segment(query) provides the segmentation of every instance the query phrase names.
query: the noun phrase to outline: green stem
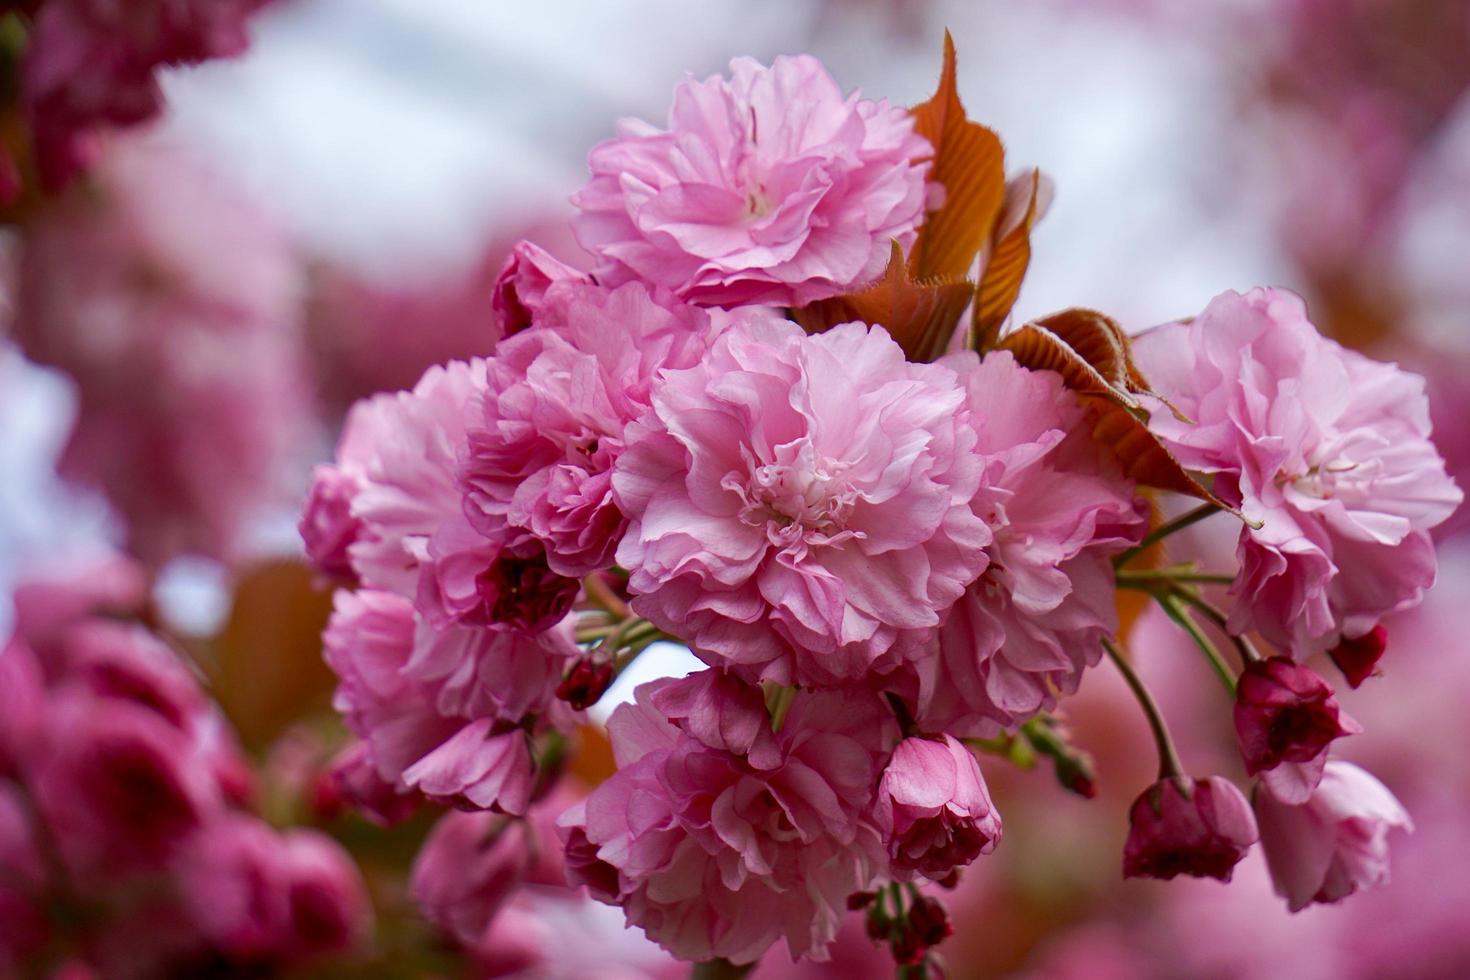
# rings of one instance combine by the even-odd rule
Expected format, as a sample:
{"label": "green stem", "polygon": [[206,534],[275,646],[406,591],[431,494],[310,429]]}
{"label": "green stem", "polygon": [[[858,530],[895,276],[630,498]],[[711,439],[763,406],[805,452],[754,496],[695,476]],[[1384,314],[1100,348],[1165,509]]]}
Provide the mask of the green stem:
{"label": "green stem", "polygon": [[1145,536],[1138,545],[1126,550],[1114,558],[1114,568],[1121,568],[1161,540],[1214,514],[1222,512],[1215,504],[1206,503],[1167,522]]}
{"label": "green stem", "polygon": [[726,960],[721,959],[694,964],[691,974],[691,980],[741,980],[749,975],[756,964],[736,965]]}
{"label": "green stem", "polygon": [[1249,663],[1263,659],[1247,638],[1232,633],[1228,628],[1227,619],[1224,613],[1197,594],[1189,590],[1176,586],[1170,589],[1172,596],[1199,611],[1225,634],[1236,648],[1244,663]]}
{"label": "green stem", "polygon": [[1232,672],[1210,640],[1188,614],[1188,610],[1175,593],[1157,598],[1167,615],[1187,633],[1205,657],[1221,680],[1227,691],[1234,698],[1236,691],[1236,681]]}
{"label": "green stem", "polygon": [[1209,585],[1228,585],[1235,581],[1235,575],[1220,573],[1204,573],[1178,569],[1178,567],[1161,569],[1117,570],[1116,579],[1119,585],[1125,587],[1132,586],[1139,587],[1143,584],[1162,582]]}
{"label": "green stem", "polygon": [[1104,638],[1102,642],[1105,650],[1127,683],[1143,711],[1150,726],[1159,756],[1160,768],[1160,779],[1183,778],[1184,770],[1166,726],[1160,709],[1150,693],[1132,666],[1111,640]]}
{"label": "green stem", "polygon": [[588,598],[597,606],[605,610],[621,621],[633,616],[629,607],[596,572],[583,580],[583,588]]}

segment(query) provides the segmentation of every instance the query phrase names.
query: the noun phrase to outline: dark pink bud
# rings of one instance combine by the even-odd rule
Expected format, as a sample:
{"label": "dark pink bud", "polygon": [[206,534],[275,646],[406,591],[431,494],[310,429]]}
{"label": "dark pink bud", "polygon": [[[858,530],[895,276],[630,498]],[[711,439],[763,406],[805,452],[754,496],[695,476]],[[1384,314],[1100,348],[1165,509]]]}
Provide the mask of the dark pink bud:
{"label": "dark pink bud", "polygon": [[1330,686],[1314,671],[1285,656],[1249,663],[1240,677],[1234,714],[1234,722],[1247,772],[1252,775],[1275,768],[1284,762],[1307,763],[1319,757],[1334,739],[1361,731],[1360,725],[1340,710]]}
{"label": "dark pink bud", "polygon": [[1352,688],[1356,689],[1363,681],[1377,673],[1377,664],[1386,649],[1387,633],[1385,627],[1379,625],[1363,636],[1351,639],[1345,638],[1327,654],[1341,672]]}
{"label": "dark pink bud", "polygon": [[1217,776],[1195,781],[1183,777],[1159,780],[1137,799],[1130,810],[1130,830],[1124,853],[1124,876],[1171,879],[1180,874],[1230,881],[1234,867],[1258,838],[1257,823],[1245,798],[1233,784]]}
{"label": "dark pink bud", "polygon": [[942,903],[932,896],[920,895],[913,902],[908,912],[907,923],[909,929],[926,948],[936,946],[953,934],[954,928]]}
{"label": "dark pink bud", "polygon": [[571,669],[556,689],[556,696],[577,710],[583,710],[597,702],[607,690],[614,677],[612,664],[606,661],[599,661],[590,656],[583,656],[575,662]]}

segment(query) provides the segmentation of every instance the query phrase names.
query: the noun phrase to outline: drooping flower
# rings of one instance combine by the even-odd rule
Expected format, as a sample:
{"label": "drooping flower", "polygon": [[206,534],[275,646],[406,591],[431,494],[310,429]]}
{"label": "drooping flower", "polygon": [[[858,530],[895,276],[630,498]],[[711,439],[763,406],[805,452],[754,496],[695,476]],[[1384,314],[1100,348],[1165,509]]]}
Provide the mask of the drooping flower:
{"label": "drooping flower", "polygon": [[918,716],[925,729],[989,736],[1000,726],[1015,726],[1077,689],[1084,668],[1095,665],[1102,655],[1101,639],[1117,629],[1111,556],[1139,539],[1146,524],[1131,481],[1104,466],[1082,420],[1082,409],[1053,372],[1028,371],[1002,350],[977,363],[972,355],[951,356],[944,363],[959,367],[986,471],[972,508],[992,533],[986,569],[949,611],[934,643],[924,644],[911,656],[918,679]]}
{"label": "drooping flower", "polygon": [[654,706],[659,690],[681,682],[661,681],[639,688],[637,704],[620,706],[609,725],[620,770],[562,818],[569,878],[603,902],[621,905],[629,921],[679,958],[696,961],[722,957],[738,964],[753,962],[783,937],[794,955],[822,959],[845,914],[847,895],[868,887],[886,862],[878,832],[867,820],[877,776],[875,761],[894,728],[892,717],[876,700],[833,693],[800,695],[779,732],[760,750],[744,757],[708,745],[665,720]]}
{"label": "drooping flower", "polygon": [[438,630],[416,619],[412,603],[394,593],[366,590],[337,592],[334,614],[323,637],[328,662],[341,680],[334,703],[366,746],[367,756],[380,779],[399,790],[415,790],[437,800],[523,812],[529,798],[532,763],[522,722],[560,723],[554,692],[566,664],[579,653],[569,635],[561,628],[530,637],[511,632],[458,627]]}
{"label": "drooping flower", "polygon": [[897,876],[908,879],[917,874],[937,881],[994,849],[1001,835],[1001,823],[973,753],[955,738],[945,735],[941,739],[909,738],[897,745],[878,786],[878,821],[887,839],[892,872]]}
{"label": "drooping flower", "polygon": [[1234,867],[1260,836],[1249,803],[1233,784],[1222,778],[1193,779],[1161,779],[1137,798],[1130,811],[1130,829],[1124,854],[1124,876],[1171,879],[1180,874],[1230,881]]}
{"label": "drooping flower", "polygon": [[895,238],[906,248],[913,240],[926,204],[925,174],[932,147],[914,132],[913,118],[902,109],[843,95],[835,82],[815,58],[779,56],[769,69],[745,57],[730,62],[730,78],[688,79],[676,89],[666,131],[634,119],[620,122],[617,137],[594,148],[588,160],[593,179],[572,199],[581,211],[572,220],[579,242],[598,257],[597,279],[613,286],[636,278],[660,284],[701,305],[766,304],[797,307],[877,278]]}
{"label": "drooping flower", "polygon": [[1367,634],[1385,615],[1414,606],[1435,576],[1435,557],[1428,531],[1451,515],[1462,499],[1432,441],[1423,380],[1392,365],[1375,362],[1322,337],[1308,320],[1302,300],[1282,290],[1258,289],[1247,294],[1223,293],[1190,323],[1165,325],[1138,337],[1134,353],[1153,386],[1186,420],[1164,405],[1154,405],[1150,425],[1187,467],[1215,475],[1215,491],[1259,527],[1243,527],[1239,543],[1240,572],[1232,589],[1231,631],[1255,631],[1300,657]]}
{"label": "drooping flower", "polygon": [[[532,535],[544,546],[548,565],[559,574],[577,577],[608,565],[626,522],[613,499],[611,469],[623,449],[623,428],[648,409],[653,382],[661,371],[694,367],[729,317],[688,306],[637,282],[612,290],[570,283],[550,290],[537,310],[536,327],[503,342],[487,366],[487,386],[472,405],[462,477],[466,492],[466,512],[476,529],[491,539]],[[764,317],[759,311],[738,316]]]}
{"label": "drooping flower", "polygon": [[[1233,718],[1248,775],[1262,774],[1276,796],[1287,802],[1304,803],[1320,780],[1330,743],[1338,738],[1362,731],[1360,725],[1341,711],[1329,685],[1316,672],[1286,657],[1274,657],[1247,664],[1239,679]],[[1284,767],[1292,771],[1283,779],[1274,779],[1272,774]]]}
{"label": "drooping flower", "polygon": [[1292,911],[1298,911],[1315,902],[1334,903],[1361,889],[1385,885],[1389,879],[1388,833],[1392,829],[1413,830],[1412,820],[1392,793],[1372,775],[1349,763],[1330,759],[1312,796],[1304,805],[1292,805],[1276,799],[1269,791],[1257,790],[1254,801],[1261,828],[1261,840],[1277,893],[1286,899]]}
{"label": "drooping flower", "polygon": [[700,365],[666,373],[648,414],[628,428],[628,448],[618,460],[612,483],[630,525],[615,557],[629,573],[635,611],[686,640],[700,658],[756,678],[817,687],[843,683],[865,675],[904,634],[928,632],[985,566],[989,531],[970,506],[983,471],[958,378],[944,365],[908,363],[885,331],[854,322],[811,337],[791,323],[746,322],[724,333]]}

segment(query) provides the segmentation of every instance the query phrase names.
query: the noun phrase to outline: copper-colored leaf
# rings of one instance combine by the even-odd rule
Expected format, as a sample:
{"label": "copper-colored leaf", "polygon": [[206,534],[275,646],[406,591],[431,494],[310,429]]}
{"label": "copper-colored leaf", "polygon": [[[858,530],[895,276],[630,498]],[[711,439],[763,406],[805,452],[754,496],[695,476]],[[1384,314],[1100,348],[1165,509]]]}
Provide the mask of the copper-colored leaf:
{"label": "copper-colored leaf", "polygon": [[978,252],[989,242],[1004,201],[1005,187],[1003,147],[992,130],[968,120],[957,91],[954,44],[946,31],[942,73],[936,94],[927,102],[912,109],[916,131],[930,142],[936,152],[929,178],[944,188],[944,204],[927,218],[909,255],[910,271],[916,280],[946,277],[957,279],[967,275]]}
{"label": "copper-colored leaf", "polygon": [[910,277],[899,245],[894,241],[888,267],[881,279],[861,291],[817,302],[793,312],[794,318],[810,332],[820,332],[837,324],[854,320],[883,325],[913,361],[931,361],[943,354],[973,294],[973,284],[966,280],[952,281],[914,282]]}
{"label": "copper-colored leaf", "polygon": [[236,589],[232,610],[223,631],[211,642],[213,691],[247,747],[260,748],[272,741],[288,724],[310,713],[327,708],[335,679],[322,658],[321,634],[331,611],[331,594],[315,586],[312,572],[301,562],[283,560],[266,563],[244,575]]}
{"label": "copper-colored leaf", "polygon": [[1238,513],[1191,476],[1138,417],[1107,395],[1086,395],[1083,400],[1095,442],[1109,451],[1118,461],[1124,473],[1141,485],[1176,492],[1212,503],[1232,513]]}
{"label": "copper-colored leaf", "polygon": [[973,316],[976,347],[983,350],[993,346],[1002,325],[1016,302],[1031,256],[1030,233],[1041,211],[1040,205],[1043,189],[1043,179],[1039,169],[1033,169],[1029,176],[1007,183],[1005,199],[997,232],[997,239],[984,264],[976,294]]}
{"label": "copper-colored leaf", "polygon": [[[1081,352],[1042,320],[1027,324],[1002,338],[996,346],[1010,351],[1019,363],[1034,370],[1051,370],[1061,375],[1067,387],[1079,393],[1105,396],[1129,408],[1136,409],[1140,407],[1127,385],[1120,383],[1115,352],[1109,350],[1102,334],[1088,333],[1082,338],[1085,342]],[[1060,314],[1050,318],[1057,327],[1064,321],[1058,322]]]}
{"label": "copper-colored leaf", "polygon": [[1188,473],[1147,426],[1141,416],[1144,410],[1136,395],[1149,393],[1147,381],[1133,362],[1127,336],[1111,318],[1092,310],[1070,309],[1032,322],[1000,339],[997,346],[1010,351],[1022,365],[1035,370],[1051,370],[1060,374],[1065,385],[1081,396],[1096,442],[1114,455],[1124,471],[1139,484],[1189,495],[1238,514]]}

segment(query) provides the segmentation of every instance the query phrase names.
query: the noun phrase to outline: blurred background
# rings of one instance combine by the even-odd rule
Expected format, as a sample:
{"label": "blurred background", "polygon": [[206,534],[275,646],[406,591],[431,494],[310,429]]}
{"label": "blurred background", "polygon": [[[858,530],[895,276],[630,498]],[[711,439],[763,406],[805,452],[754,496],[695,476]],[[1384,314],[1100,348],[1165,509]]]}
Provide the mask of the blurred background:
{"label": "blurred background", "polygon": [[[523,894],[478,947],[423,924],[406,895],[406,870],[432,815],[383,831],[332,803],[324,775],[342,741],[318,640],[330,600],[301,564],[295,522],[312,463],[327,459],[352,399],[411,384],[428,364],[486,351],[489,286],[510,245],[524,236],[575,262],[565,222],[587,151],[623,115],[660,120],[679,78],[720,72],[732,56],[813,52],[845,87],[906,105],[932,93],[946,26],[958,45],[960,90],[971,115],[1001,134],[1011,167],[1038,165],[1056,181],[1057,200],[1033,237],[1033,260],[1015,315],[1022,320],[1068,306],[1098,307],[1134,330],[1192,314],[1223,289],[1277,284],[1301,292],[1323,332],[1427,376],[1440,448],[1464,487],[1470,447],[1470,8],[1468,0],[837,0],[478,3],[474,0],[275,0],[250,20],[248,53],[162,74],[163,116],[106,139],[86,180],[25,210],[19,234],[5,240],[0,385],[0,594],[123,555],[146,579],[146,621],[193,658],[259,776],[259,811],[276,826],[307,824],[341,841],[361,870],[376,922],[347,949],[298,967],[309,975],[591,977],[680,975],[613,911],[549,889]],[[1031,772],[984,760],[1008,832],[1002,848],[970,869],[954,899],[958,934],[944,947],[951,977],[1457,978],[1469,975],[1470,727],[1470,538],[1461,519],[1441,529],[1441,580],[1422,608],[1389,625],[1388,678],[1342,696],[1368,730],[1343,752],[1376,772],[1408,805],[1418,829],[1397,843],[1390,887],[1289,916],[1255,853],[1229,885],[1121,881],[1127,803],[1152,778],[1148,734],[1114,674],[1095,670],[1065,713],[1080,742],[1096,754],[1101,797],[1089,802],[1061,791],[1043,766]],[[1187,745],[1192,769],[1238,775],[1225,708],[1207,670],[1147,614],[1133,624],[1140,667],[1199,744]],[[758,977],[891,977],[888,953],[870,946],[856,919],[829,964],[762,963]],[[16,608],[0,598],[0,637],[12,632]],[[687,670],[675,652],[639,670]]]}

